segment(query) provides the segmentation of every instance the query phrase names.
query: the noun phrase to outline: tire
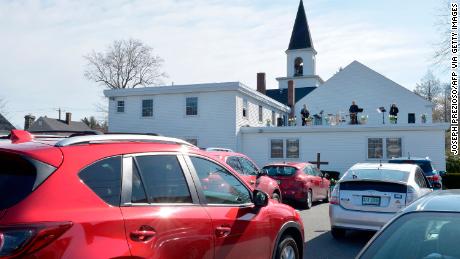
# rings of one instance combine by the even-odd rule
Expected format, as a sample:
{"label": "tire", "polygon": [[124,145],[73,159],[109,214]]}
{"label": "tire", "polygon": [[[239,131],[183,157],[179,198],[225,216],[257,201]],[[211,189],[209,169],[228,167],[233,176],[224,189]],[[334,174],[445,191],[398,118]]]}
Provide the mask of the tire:
{"label": "tire", "polygon": [[277,246],[276,255],[275,254],[275,259],[300,259],[299,252],[297,244],[294,239],[290,236],[286,234],[280,241]]}
{"label": "tire", "polygon": [[341,228],[332,227],[331,229],[331,233],[334,238],[337,239],[342,239],[344,238],[346,234],[346,230]]}
{"label": "tire", "polygon": [[313,201],[313,195],[311,190],[309,190],[307,194],[306,200],[305,200],[304,204],[304,208],[306,209],[310,209],[312,207]]}
{"label": "tire", "polygon": [[278,193],[274,192],[272,195],[272,199],[275,200],[276,200],[280,203],[282,203],[282,201],[280,195]]}

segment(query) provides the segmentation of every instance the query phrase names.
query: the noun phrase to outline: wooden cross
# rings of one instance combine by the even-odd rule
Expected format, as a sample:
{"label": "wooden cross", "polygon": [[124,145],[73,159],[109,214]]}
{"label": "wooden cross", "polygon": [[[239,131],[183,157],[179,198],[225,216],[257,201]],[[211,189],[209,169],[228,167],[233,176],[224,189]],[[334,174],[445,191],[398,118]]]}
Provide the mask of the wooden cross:
{"label": "wooden cross", "polygon": [[309,163],[314,164],[316,165],[319,170],[320,168],[320,166],[323,165],[327,165],[330,163],[328,162],[322,162],[320,158],[321,158],[321,157],[320,153],[317,153],[317,160],[315,161],[309,161]]}

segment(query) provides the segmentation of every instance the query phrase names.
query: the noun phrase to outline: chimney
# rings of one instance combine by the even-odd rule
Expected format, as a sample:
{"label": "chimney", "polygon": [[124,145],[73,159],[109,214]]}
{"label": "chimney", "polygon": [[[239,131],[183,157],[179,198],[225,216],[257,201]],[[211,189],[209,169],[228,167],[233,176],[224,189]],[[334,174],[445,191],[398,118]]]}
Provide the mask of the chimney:
{"label": "chimney", "polygon": [[265,95],[266,93],[266,74],[264,73],[257,73],[257,91]]}
{"label": "chimney", "polygon": [[72,113],[68,112],[67,111],[66,116],[65,123],[69,125],[70,125]]}
{"label": "chimney", "polygon": [[24,130],[28,130],[30,127],[35,121],[35,116],[34,116],[30,114],[29,114],[24,117],[25,119]]}
{"label": "chimney", "polygon": [[289,80],[288,83],[288,105],[291,109],[290,117],[294,117],[295,113],[294,108],[295,110],[295,91],[294,82],[293,80]]}

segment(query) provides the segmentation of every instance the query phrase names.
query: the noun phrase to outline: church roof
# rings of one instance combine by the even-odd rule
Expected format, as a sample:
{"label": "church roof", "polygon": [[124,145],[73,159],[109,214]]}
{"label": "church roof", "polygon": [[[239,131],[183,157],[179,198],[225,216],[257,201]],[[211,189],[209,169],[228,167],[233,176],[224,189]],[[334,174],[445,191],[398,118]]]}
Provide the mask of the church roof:
{"label": "church roof", "polygon": [[15,128],[1,113],[0,115],[0,131],[9,131],[15,129]]}
{"label": "church roof", "polygon": [[[288,105],[288,90],[287,88],[285,89],[267,89],[266,91],[266,95],[275,100],[286,105]],[[295,101],[296,103],[304,97],[310,93],[318,87],[303,87],[301,88],[295,88]]]}
{"label": "church roof", "polygon": [[312,41],[308,24],[304,8],[303,1],[301,0],[299,6],[294,26],[292,32],[288,50],[300,49],[309,48],[313,48],[313,43]]}

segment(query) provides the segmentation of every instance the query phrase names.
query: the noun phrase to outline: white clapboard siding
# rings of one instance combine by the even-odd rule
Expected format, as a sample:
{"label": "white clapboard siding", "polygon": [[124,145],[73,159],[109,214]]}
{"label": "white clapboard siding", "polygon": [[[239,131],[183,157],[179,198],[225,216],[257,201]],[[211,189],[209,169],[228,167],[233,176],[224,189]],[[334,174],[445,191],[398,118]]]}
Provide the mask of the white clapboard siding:
{"label": "white clapboard siding", "polygon": [[364,108],[364,112],[359,115],[369,115],[368,124],[382,124],[382,114],[377,113],[377,108],[382,106],[386,108],[385,121],[388,123],[389,110],[392,103],[396,103],[399,109],[398,120],[398,124],[407,124],[408,120],[408,113],[415,113],[416,117],[416,124],[421,124],[421,114],[427,114],[427,121],[429,124],[432,120],[432,104],[421,97],[391,80],[358,62],[356,60],[340,71],[322,85],[296,103],[295,110],[298,118],[303,105],[306,104],[312,115],[324,110],[324,114],[336,114],[341,111],[348,116],[348,109],[354,99],[360,108]]}
{"label": "white clapboard siding", "polygon": [[[296,161],[311,161],[316,160],[316,154],[321,152],[321,160],[330,162],[330,164],[321,166],[322,169],[343,172],[356,163],[361,162],[379,162],[379,160],[367,159],[367,140],[371,137],[384,138],[393,137],[402,138],[402,155],[406,157],[409,152],[412,157],[429,157],[433,162],[435,168],[439,170],[445,170],[445,142],[444,133],[448,125],[445,124],[428,125],[420,126],[402,125],[392,126],[354,126],[350,125],[337,127],[291,127],[269,128],[241,128],[242,142],[241,152],[249,156],[261,166],[271,162]],[[300,139],[300,157],[297,159],[272,159],[270,156],[270,143],[271,139]],[[386,161],[385,157],[382,161]]]}

